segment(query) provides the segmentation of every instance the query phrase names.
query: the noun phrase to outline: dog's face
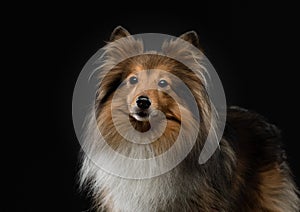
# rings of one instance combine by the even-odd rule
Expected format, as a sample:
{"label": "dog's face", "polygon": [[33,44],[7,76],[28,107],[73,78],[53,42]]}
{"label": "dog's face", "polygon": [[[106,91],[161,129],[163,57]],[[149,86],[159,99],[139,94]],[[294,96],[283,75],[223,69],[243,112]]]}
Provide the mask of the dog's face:
{"label": "dog's face", "polygon": [[[107,82],[108,79],[115,80],[115,82],[111,81],[107,86],[116,85],[109,95],[107,107],[110,107],[111,113],[115,114],[121,111],[123,112],[116,119],[127,121],[129,116],[130,121],[134,126],[139,125],[146,127],[151,118],[155,117],[158,112],[162,112],[170,125],[180,127],[182,110],[186,110],[186,114],[193,119],[193,112],[191,102],[195,102],[193,92],[201,86],[200,81],[189,69],[182,64],[170,58],[164,56],[152,54],[146,54],[127,59],[116,66],[103,81]],[[148,131],[145,128],[140,131]],[[195,86],[196,82],[199,85]]]}

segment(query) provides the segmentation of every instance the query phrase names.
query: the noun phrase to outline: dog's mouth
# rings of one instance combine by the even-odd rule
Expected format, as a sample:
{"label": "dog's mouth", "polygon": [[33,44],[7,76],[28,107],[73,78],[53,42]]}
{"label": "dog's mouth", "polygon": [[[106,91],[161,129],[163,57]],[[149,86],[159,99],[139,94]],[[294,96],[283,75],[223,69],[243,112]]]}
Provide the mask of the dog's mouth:
{"label": "dog's mouth", "polygon": [[138,121],[149,121],[150,115],[149,111],[141,110],[143,111],[139,111],[132,113],[130,113],[131,116]]}
{"label": "dog's mouth", "polygon": [[[161,120],[162,117],[159,117],[157,110],[140,110],[132,113],[130,113],[130,116],[137,121],[142,122],[148,122],[150,118],[158,119],[156,120]],[[166,115],[165,113],[165,118],[170,121],[173,121],[177,123],[181,124],[181,119],[171,114],[167,113]]]}
{"label": "dog's mouth", "polygon": [[152,108],[146,109],[132,108],[130,111],[129,115],[135,120],[141,122],[149,122],[150,120],[151,119],[156,120],[156,119],[158,120],[159,118],[158,114],[158,110]]}
{"label": "dog's mouth", "polygon": [[141,117],[144,118],[148,116],[149,116],[148,112],[144,111],[141,111],[137,113],[135,114]]}

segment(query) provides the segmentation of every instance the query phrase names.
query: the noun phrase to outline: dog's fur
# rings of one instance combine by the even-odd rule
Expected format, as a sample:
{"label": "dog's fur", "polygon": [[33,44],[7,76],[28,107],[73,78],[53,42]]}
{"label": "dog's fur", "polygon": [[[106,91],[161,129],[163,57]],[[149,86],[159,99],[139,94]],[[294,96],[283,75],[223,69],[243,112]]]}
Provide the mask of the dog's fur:
{"label": "dog's fur", "polygon": [[[212,123],[213,118],[210,112],[214,109],[210,104],[205,88],[205,80],[202,74],[205,70],[201,63],[201,55],[195,55],[183,47],[178,48],[176,41],[170,41],[164,44],[163,50],[174,55],[182,55],[190,57],[189,64],[199,71],[198,77],[186,66],[173,59],[150,52],[146,54],[129,58],[113,67],[114,61],[118,57],[124,57],[130,52],[143,53],[143,42],[131,38],[121,41],[123,37],[131,35],[123,27],[116,27],[109,41],[120,41],[117,46],[114,42],[108,43],[105,49],[105,62],[99,69],[110,70],[105,76],[100,75],[101,82],[95,103],[98,127],[94,127],[92,122],[87,128],[87,135],[84,144],[90,158],[83,154],[83,163],[81,171],[81,184],[90,189],[95,202],[95,209],[101,211],[246,211],[299,211],[300,204],[297,190],[291,176],[289,168],[286,162],[285,154],[281,147],[280,131],[258,114],[236,107],[230,107],[228,111],[226,128],[219,147],[210,159],[203,165],[198,164],[199,154]],[[91,160],[98,161],[102,146],[95,139],[94,133],[99,129],[106,142],[116,151],[127,156],[138,158],[142,157],[147,158],[162,154],[172,146],[178,135],[183,116],[191,120],[184,127],[192,130],[196,121],[188,103],[187,96],[176,87],[176,80],[168,79],[170,83],[168,92],[175,94],[175,99],[163,92],[128,85],[128,79],[132,74],[141,78],[146,77],[150,84],[163,76],[159,70],[163,70],[174,74],[186,83],[196,100],[200,117],[200,131],[196,142],[190,153],[180,164],[170,171],[162,175],[148,179],[125,179],[110,174],[97,167]],[[117,131],[112,120],[112,110],[116,108],[127,112],[127,118],[134,106],[136,97],[140,95],[148,95],[152,102],[151,107],[161,110],[166,114],[167,120],[166,130],[161,137],[151,144],[142,146],[128,142]],[[135,129],[143,132],[149,130],[149,123],[145,121],[138,121],[130,115],[130,122]],[[187,32],[179,37],[199,48],[199,42],[196,32]],[[120,96],[113,105],[112,98],[123,81],[127,82],[122,88],[126,93]],[[123,127],[122,122],[121,114],[119,126]],[[149,70],[147,75],[140,70]],[[184,142],[189,142],[187,134]],[[128,172],[133,172],[128,166]],[[147,172],[148,166],[143,171]]]}

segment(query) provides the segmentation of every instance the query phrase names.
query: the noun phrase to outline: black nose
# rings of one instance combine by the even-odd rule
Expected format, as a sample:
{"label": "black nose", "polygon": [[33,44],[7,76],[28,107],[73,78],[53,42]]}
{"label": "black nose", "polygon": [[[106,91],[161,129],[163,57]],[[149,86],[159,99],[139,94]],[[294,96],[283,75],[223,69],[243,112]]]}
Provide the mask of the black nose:
{"label": "black nose", "polygon": [[147,96],[139,96],[137,99],[136,103],[139,108],[142,109],[148,109],[150,107],[151,103],[151,102]]}

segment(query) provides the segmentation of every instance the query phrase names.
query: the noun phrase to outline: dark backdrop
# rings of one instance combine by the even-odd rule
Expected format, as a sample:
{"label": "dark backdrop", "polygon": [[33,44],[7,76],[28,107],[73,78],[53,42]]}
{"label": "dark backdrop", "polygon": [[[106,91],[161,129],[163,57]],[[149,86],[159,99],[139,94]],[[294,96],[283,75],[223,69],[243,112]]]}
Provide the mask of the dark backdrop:
{"label": "dark backdrop", "polygon": [[[26,58],[27,75],[31,78],[26,82],[34,96],[29,117],[37,116],[40,122],[33,124],[30,117],[21,126],[29,129],[26,134],[31,139],[25,139],[19,147],[22,166],[14,168],[9,167],[13,174],[9,178],[13,180],[9,187],[7,195],[11,201],[5,206],[4,211],[86,211],[89,207],[89,199],[79,193],[77,188],[78,154],[80,147],[75,136],[72,124],[71,108],[72,94],[77,77],[86,62],[108,39],[112,30],[120,24],[128,29],[132,34],[152,32],[163,33],[177,36],[189,30],[198,31],[201,45],[222,80],[229,105],[238,105],[261,113],[282,130],[289,163],[299,185],[300,181],[300,170],[298,166],[300,158],[298,151],[298,105],[297,101],[299,95],[297,71],[300,69],[296,65],[299,53],[294,53],[296,37],[296,21],[291,7],[287,5],[265,5],[250,3],[231,2],[226,4],[200,2],[196,5],[186,2],[166,4],[144,1],[129,6],[124,3],[89,4],[65,5],[38,5],[38,9],[24,10],[14,26],[17,30],[16,42],[26,44],[19,55]],[[21,103],[28,104],[29,100],[25,100]]]}

